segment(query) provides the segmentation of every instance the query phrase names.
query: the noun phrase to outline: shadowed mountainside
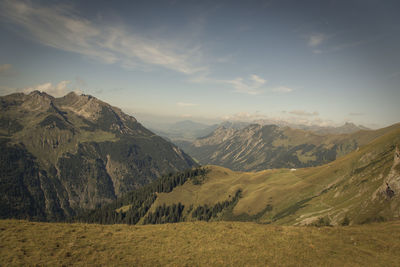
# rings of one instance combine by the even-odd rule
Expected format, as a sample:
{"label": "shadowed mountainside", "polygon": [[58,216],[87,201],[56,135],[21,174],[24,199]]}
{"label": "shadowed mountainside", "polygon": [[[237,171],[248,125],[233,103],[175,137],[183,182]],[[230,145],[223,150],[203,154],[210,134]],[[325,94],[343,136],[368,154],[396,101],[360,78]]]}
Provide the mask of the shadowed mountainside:
{"label": "shadowed mountainside", "polygon": [[196,165],[193,160],[178,148],[145,128],[132,117],[125,114],[119,109],[88,95],[79,95],[72,93],[60,98],[55,98],[45,93],[35,91],[27,95],[21,93],[0,97],[0,145],[1,149],[0,162],[0,217],[28,218],[43,220],[62,220],[74,214],[79,209],[93,208],[113,200],[124,193],[139,187],[167,173],[186,169]]}

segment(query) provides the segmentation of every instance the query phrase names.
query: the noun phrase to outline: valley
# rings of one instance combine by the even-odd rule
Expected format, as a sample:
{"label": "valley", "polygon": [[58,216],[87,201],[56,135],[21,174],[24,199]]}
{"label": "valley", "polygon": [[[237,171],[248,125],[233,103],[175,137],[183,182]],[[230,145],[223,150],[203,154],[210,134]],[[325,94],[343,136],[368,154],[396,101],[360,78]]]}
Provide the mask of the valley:
{"label": "valley", "polygon": [[[399,220],[400,201],[398,195],[400,191],[400,158],[399,154],[400,136],[400,125],[394,125],[383,131],[387,133],[354,151],[330,163],[316,167],[296,169],[274,169],[257,172],[237,172],[218,166],[206,165],[199,172],[183,173],[165,177],[143,189],[134,191],[118,201],[95,212],[82,221],[95,222],[109,220],[108,223],[129,223],[132,215],[139,224],[191,221],[201,220],[210,221],[252,221],[260,223],[284,225],[355,225],[373,222]],[[387,183],[394,192],[394,196],[386,195]],[[130,199],[136,199],[133,205]],[[140,200],[134,195],[141,196]]]}
{"label": "valley", "polygon": [[199,153],[233,169],[209,164],[201,166],[181,149],[145,128],[133,118],[118,109],[90,96],[71,94],[59,99],[38,91],[28,95],[20,94],[1,97],[1,135],[0,174],[1,182],[0,259],[7,265],[43,264],[48,265],[185,265],[189,264],[215,266],[224,265],[338,265],[342,266],[396,264],[398,247],[400,210],[400,123],[377,130],[361,130],[351,133],[325,134],[279,126],[253,124],[237,128],[221,126],[207,136],[196,139],[193,143],[203,150]]}

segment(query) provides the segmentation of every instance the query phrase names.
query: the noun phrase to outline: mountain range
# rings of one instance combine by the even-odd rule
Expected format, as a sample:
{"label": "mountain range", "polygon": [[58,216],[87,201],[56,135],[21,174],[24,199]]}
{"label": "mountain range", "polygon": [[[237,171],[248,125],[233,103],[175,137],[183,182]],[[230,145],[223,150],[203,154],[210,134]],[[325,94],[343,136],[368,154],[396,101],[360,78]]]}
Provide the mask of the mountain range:
{"label": "mountain range", "polygon": [[209,164],[218,165],[238,171],[257,171],[274,168],[297,168],[321,165],[332,161],[356,149],[388,131],[391,128],[376,130],[362,130],[352,124],[347,124],[339,128],[331,128],[338,132],[344,132],[346,128],[350,133],[333,134],[329,133],[320,133],[321,127],[318,132],[293,128],[285,126],[252,124],[242,128],[236,128],[221,126],[207,136],[199,138],[191,142],[185,141],[175,141],[175,143],[201,164]]}
{"label": "mountain range", "polygon": [[251,122],[245,121],[223,121],[217,124],[207,124],[189,120],[178,121],[173,123],[162,123],[158,121],[152,121],[147,118],[145,122],[149,129],[163,137],[174,142],[193,142],[195,139],[207,136],[220,127],[237,129],[242,129],[252,124],[267,125],[276,125],[282,127],[291,127],[289,128],[304,130],[319,134],[348,134],[356,132],[360,130],[369,130],[368,128],[361,125],[355,125],[354,123],[348,122],[340,126],[322,126],[313,124],[309,125],[296,123],[290,123],[284,120],[255,120]]}
{"label": "mountain range", "polygon": [[256,172],[236,172],[220,166],[209,165],[196,172],[177,174],[158,181],[145,189],[139,189],[114,204],[87,217],[89,222],[99,222],[109,219],[108,223],[117,222],[129,223],[131,218],[135,218],[135,222],[147,224],[198,220],[209,221],[231,220],[238,221],[253,221],[266,224],[299,225],[314,225],[318,226],[360,224],[400,219],[400,199],[398,195],[400,191],[400,123],[382,130],[381,135],[366,143],[354,151],[327,164],[315,167],[296,169],[275,169]]}
{"label": "mountain range", "polygon": [[72,93],[60,98],[55,98],[45,93],[35,91],[27,95],[20,93],[0,97],[0,218],[10,217],[43,220],[63,220],[72,216],[81,210],[98,207],[165,174],[193,167],[197,164],[180,149],[142,126],[134,117],[126,115],[119,109],[89,95],[79,95]]}
{"label": "mountain range", "polygon": [[[0,97],[0,217],[50,221],[77,221],[103,223],[149,224],[200,220],[207,221],[230,220],[291,225],[318,225],[359,224],[371,222],[399,219],[400,161],[400,123],[377,130],[358,129],[355,133],[353,125],[345,125],[346,130],[351,129],[350,133],[330,134],[275,125],[252,124],[248,125],[225,123],[207,135],[181,146],[205,166],[200,167],[193,159],[175,145],[145,128],[135,118],[92,96],[71,93],[63,97],[55,98],[45,93],[35,91],[27,95],[21,93]],[[183,122],[181,129],[191,126],[192,122]]]}

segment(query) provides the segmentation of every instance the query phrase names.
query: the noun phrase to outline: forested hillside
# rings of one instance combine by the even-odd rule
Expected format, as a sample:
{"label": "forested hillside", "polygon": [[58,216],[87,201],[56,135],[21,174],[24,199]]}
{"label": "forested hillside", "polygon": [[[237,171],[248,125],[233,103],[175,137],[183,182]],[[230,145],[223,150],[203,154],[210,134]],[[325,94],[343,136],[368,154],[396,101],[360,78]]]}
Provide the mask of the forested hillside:
{"label": "forested hillside", "polygon": [[21,93],[0,97],[0,218],[20,218],[55,221],[64,220],[73,217],[77,210],[99,207],[134,189],[142,186],[167,173],[188,169],[196,165],[193,160],[180,149],[145,128],[132,117],[127,115],[120,110],[91,96],[72,93],[60,98],[55,98],[45,93],[34,91],[28,95]]}

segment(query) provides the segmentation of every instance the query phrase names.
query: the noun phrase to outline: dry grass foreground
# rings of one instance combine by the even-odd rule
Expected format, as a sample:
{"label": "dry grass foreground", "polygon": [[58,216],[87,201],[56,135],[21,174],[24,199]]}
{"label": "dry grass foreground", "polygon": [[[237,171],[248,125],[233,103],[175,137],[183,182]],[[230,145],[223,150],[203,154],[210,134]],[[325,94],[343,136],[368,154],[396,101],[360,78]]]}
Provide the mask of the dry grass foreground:
{"label": "dry grass foreground", "polygon": [[218,266],[222,265],[241,266],[388,266],[400,266],[400,221],[359,226],[337,227],[303,227],[263,225],[247,222],[220,222],[206,223],[202,222],[139,226],[48,223],[39,223],[11,220],[0,220],[0,266],[29,265],[45,265],[52,266],[69,265],[158,266],[162,265],[183,266]]}

